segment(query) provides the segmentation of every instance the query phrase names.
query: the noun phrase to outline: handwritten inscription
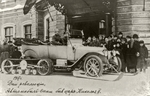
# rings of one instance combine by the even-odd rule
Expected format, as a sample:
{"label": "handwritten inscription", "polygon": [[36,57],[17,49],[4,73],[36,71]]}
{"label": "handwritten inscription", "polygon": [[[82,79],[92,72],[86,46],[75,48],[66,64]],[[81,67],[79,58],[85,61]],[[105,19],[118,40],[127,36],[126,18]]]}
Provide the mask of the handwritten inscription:
{"label": "handwritten inscription", "polygon": [[73,89],[69,90],[71,89],[59,88],[60,89],[56,90],[56,93],[62,93],[69,94],[69,95],[73,93],[87,93],[100,94],[101,93],[101,89],[95,90],[86,90],[82,88],[76,89],[78,90]]}
{"label": "handwritten inscription", "polygon": [[28,81],[18,83],[14,83],[13,80],[9,80],[11,81],[8,81],[8,85],[11,86],[18,86],[18,88],[22,86],[37,86],[35,87],[44,86],[46,85],[43,83],[31,83]]}
{"label": "handwritten inscription", "polygon": [[93,94],[99,94],[101,93],[101,89],[100,88],[98,89],[88,90],[90,89],[85,89],[81,88],[73,89],[59,88],[55,90],[45,89],[43,88],[46,88],[46,84],[42,82],[34,82],[24,81],[22,77],[20,76],[15,76],[12,80],[8,80],[7,84],[8,86],[7,90],[4,92],[9,93],[50,93],[65,94],[69,95],[72,94],[82,94],[86,93],[90,94],[88,93]]}

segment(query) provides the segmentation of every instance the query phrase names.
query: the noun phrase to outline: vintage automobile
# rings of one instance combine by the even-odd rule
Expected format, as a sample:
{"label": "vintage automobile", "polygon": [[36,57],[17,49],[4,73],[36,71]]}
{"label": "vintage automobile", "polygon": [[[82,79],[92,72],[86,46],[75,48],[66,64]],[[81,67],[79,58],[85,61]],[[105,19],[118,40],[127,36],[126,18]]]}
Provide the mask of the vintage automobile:
{"label": "vintage automobile", "polygon": [[55,45],[49,44],[51,45],[43,44],[29,44],[27,43],[22,45],[23,54],[25,55],[25,58],[19,59],[20,58],[17,59],[9,58],[3,61],[1,67],[3,72],[6,73],[12,73],[12,74],[16,73],[23,74],[23,73],[28,74],[32,73],[33,74],[45,75],[52,74],[53,71],[67,70],[68,71],[78,70],[82,70],[89,76],[90,76],[94,77],[98,75],[101,76],[103,73],[108,72],[118,72],[121,70],[122,64],[120,58],[115,55],[115,51],[108,51],[103,47],[95,47],[83,46],[82,43],[82,39],[80,38],[68,38],[68,44],[66,45]]}

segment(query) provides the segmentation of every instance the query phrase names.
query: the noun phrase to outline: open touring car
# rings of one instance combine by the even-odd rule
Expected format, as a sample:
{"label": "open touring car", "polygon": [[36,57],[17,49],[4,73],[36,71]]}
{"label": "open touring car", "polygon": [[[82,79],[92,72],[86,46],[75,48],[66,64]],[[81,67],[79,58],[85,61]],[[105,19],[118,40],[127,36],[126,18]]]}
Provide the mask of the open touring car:
{"label": "open touring car", "polygon": [[54,70],[55,71],[65,70],[70,71],[76,70],[80,70],[84,71],[88,76],[96,77],[94,76],[100,76],[104,73],[111,72],[118,72],[121,70],[122,64],[120,58],[115,55],[115,52],[117,51],[107,51],[103,50],[106,48],[102,47],[97,47],[83,46],[82,43],[82,39],[80,38],[68,38],[68,44],[66,45],[55,45],[49,44],[51,45],[34,44],[30,44],[26,43],[27,44],[22,44],[22,49],[23,53],[25,56],[26,57],[22,59],[18,58],[18,59],[9,58],[3,61],[1,65],[1,68],[4,73],[10,73],[14,74],[16,73],[21,74],[25,73],[26,74],[30,74],[30,73],[34,74],[45,75],[52,74]]}

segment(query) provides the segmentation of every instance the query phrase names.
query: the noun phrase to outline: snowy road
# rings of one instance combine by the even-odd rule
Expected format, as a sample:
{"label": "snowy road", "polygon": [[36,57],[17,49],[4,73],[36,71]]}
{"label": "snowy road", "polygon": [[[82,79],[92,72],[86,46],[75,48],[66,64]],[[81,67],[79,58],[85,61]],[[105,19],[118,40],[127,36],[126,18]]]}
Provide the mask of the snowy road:
{"label": "snowy road", "polygon": [[150,89],[149,91],[150,85],[150,68],[145,72],[147,73],[141,73],[135,76],[131,75],[133,74],[125,73],[122,79],[118,81],[112,81],[118,76],[116,75],[105,75],[99,80],[88,79],[82,78],[78,78],[71,75],[73,74],[63,73],[56,73],[52,75],[48,76],[44,76],[22,75],[21,76],[17,75],[8,75],[1,74],[0,77],[1,81],[0,96],[150,96]]}

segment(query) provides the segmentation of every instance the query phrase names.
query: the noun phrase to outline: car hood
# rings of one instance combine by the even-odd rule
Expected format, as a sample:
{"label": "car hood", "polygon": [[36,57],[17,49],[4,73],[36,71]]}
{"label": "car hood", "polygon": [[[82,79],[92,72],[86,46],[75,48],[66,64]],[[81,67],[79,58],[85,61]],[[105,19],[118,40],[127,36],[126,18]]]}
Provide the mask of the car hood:
{"label": "car hood", "polygon": [[97,47],[83,46],[75,46],[77,53],[84,54],[91,52],[96,52],[101,54],[104,55],[103,50],[106,48],[101,47]]}

